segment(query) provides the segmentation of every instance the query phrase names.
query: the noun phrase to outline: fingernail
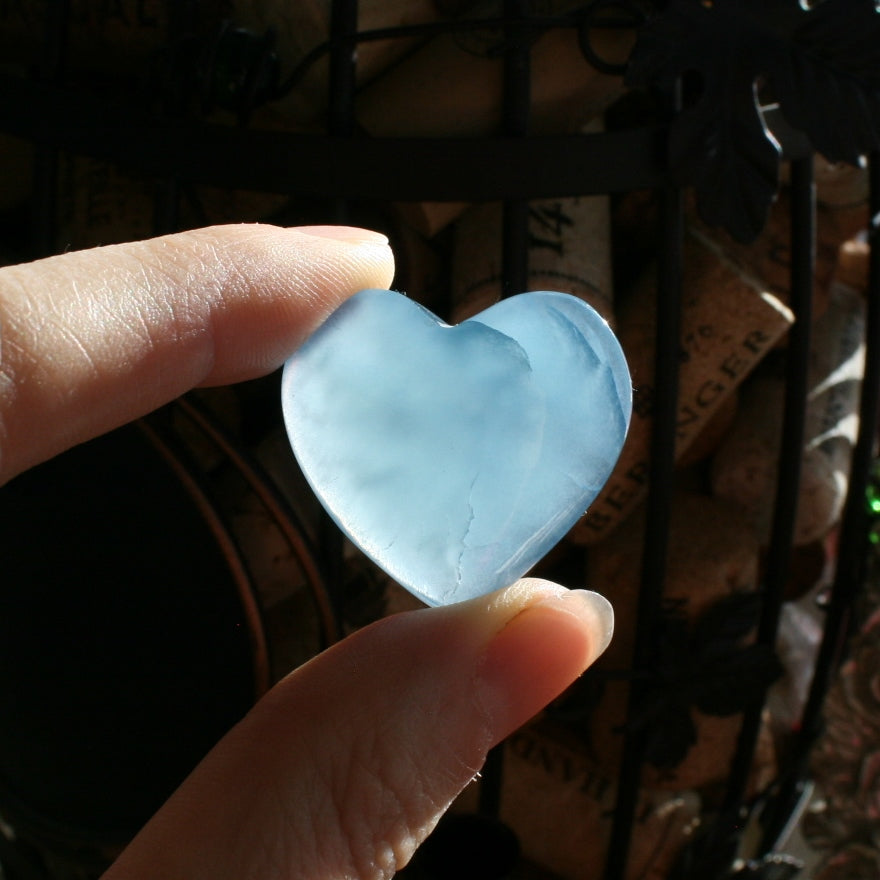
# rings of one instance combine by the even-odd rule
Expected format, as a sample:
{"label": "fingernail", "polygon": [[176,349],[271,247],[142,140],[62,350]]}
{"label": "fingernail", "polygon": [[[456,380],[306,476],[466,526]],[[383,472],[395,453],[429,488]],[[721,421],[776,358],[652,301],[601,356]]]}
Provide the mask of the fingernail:
{"label": "fingernail", "polygon": [[378,232],[358,227],[326,225],[328,226],[313,226],[295,227],[296,231],[311,236],[327,239],[331,239],[354,244],[362,244],[385,245],[389,243],[387,236]]}
{"label": "fingernail", "polygon": [[482,706],[491,720],[494,732],[500,739],[519,727],[567,688],[608,647],[613,631],[614,619],[612,606],[604,597],[592,591],[542,587],[536,599],[508,621],[489,643],[478,671],[477,692]]}
{"label": "fingernail", "polygon": [[594,616],[598,624],[597,630],[598,638],[594,646],[595,652],[590,661],[592,664],[607,649],[612,639],[614,630],[614,613],[612,604],[602,595],[593,591],[577,589],[569,591],[566,595],[570,603],[580,603],[583,613]]}

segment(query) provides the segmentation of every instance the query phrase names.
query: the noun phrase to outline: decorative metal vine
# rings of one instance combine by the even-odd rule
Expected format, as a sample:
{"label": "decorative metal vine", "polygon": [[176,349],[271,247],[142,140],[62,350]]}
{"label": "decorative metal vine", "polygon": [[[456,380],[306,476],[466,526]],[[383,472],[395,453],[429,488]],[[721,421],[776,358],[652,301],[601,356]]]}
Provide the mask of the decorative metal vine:
{"label": "decorative metal vine", "polygon": [[630,86],[650,86],[682,80],[683,108],[671,124],[668,158],[674,176],[682,185],[694,185],[699,213],[709,224],[724,226],[738,241],[752,241],[762,230],[779,185],[780,146],[764,119],[767,106],[778,106],[788,124],[807,135],[813,147],[828,160],[857,164],[868,152],[880,148],[880,13],[873,0],[821,0],[807,8],[796,0],[671,0],[664,11],[652,16],[641,30],[628,66],[627,81]]}

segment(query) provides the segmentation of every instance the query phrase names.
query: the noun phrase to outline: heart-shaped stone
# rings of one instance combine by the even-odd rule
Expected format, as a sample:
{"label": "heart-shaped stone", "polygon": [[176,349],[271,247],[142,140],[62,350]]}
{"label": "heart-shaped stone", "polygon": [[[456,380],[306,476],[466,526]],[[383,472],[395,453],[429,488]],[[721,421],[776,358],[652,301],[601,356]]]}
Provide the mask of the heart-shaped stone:
{"label": "heart-shaped stone", "polygon": [[286,363],[282,383],[282,403],[289,440],[305,476],[330,515],[354,543],[403,586],[430,605],[446,604],[493,591],[522,577],[568,531],[598,493],[613,468],[625,438],[631,410],[631,380],[621,348],[606,322],[584,302],[565,293],[545,292],[522,294],[503,301],[452,328],[406,296],[386,290],[363,290],[341,305]]}

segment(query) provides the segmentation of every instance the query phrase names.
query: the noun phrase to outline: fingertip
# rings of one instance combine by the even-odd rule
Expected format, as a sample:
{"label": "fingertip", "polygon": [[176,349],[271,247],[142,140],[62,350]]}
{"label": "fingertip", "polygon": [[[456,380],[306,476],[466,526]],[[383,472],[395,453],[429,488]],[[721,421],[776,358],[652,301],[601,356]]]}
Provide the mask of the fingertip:
{"label": "fingertip", "polygon": [[389,244],[388,237],[380,232],[360,227],[319,225],[313,226],[292,227],[299,233],[325,239],[329,239],[354,244],[362,244],[383,246]]}
{"label": "fingertip", "polygon": [[569,590],[549,582],[526,579],[509,588],[521,607],[490,641],[479,666],[476,687],[477,698],[488,715],[495,740],[499,741],[536,714],[575,681],[606,650],[613,632],[614,619],[611,604],[599,594],[585,590]]}
{"label": "fingertip", "polygon": [[591,631],[592,644],[591,655],[588,665],[592,665],[607,648],[613,636],[615,621],[613,607],[607,598],[594,591],[582,589],[570,590],[560,598],[560,607],[568,612],[576,615]]}
{"label": "fingertip", "polygon": [[[386,289],[392,284],[395,270],[395,261],[388,237],[380,232],[360,227],[315,225],[283,228],[278,229],[282,235],[295,235],[297,245],[308,244],[315,265],[325,264],[327,268],[322,271],[335,280],[339,288],[352,287],[359,289],[372,287]],[[331,305],[338,305],[340,301],[331,300]],[[334,262],[338,273],[337,278],[333,266]]]}
{"label": "fingertip", "polygon": [[613,624],[610,605],[594,593],[570,590],[544,580],[524,579],[503,590],[467,602],[392,615],[355,632],[286,677],[222,741],[127,850],[108,876],[134,878],[161,876],[259,876],[269,856],[275,873],[287,876],[365,876],[364,865],[388,864],[400,868],[481,766],[490,747],[514,731],[567,687],[602,652]]}

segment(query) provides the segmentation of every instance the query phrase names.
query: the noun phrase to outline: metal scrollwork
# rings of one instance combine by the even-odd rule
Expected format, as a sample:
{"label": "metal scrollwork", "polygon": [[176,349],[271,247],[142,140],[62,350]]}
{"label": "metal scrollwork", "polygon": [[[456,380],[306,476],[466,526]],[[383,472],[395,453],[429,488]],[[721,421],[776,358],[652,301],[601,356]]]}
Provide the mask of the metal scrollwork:
{"label": "metal scrollwork", "polygon": [[631,0],[597,0],[570,14],[577,28],[580,49],[587,61],[597,70],[608,75],[623,75],[627,68],[627,62],[614,59],[607,59],[594,47],[592,37],[596,30],[604,28],[619,28],[636,30],[644,24],[647,15],[645,5]]}
{"label": "metal scrollwork", "polygon": [[699,211],[708,224],[724,226],[739,241],[750,241],[760,233],[779,186],[780,147],[764,120],[763,108],[776,103],[789,125],[805,133],[814,149],[831,161],[858,163],[864,155],[880,147],[880,13],[873,0],[822,0],[809,6],[793,0],[671,0],[663,12],[652,16],[641,30],[627,70],[627,82],[634,87],[683,83],[683,108],[671,124],[668,159],[677,182],[695,186]]}

